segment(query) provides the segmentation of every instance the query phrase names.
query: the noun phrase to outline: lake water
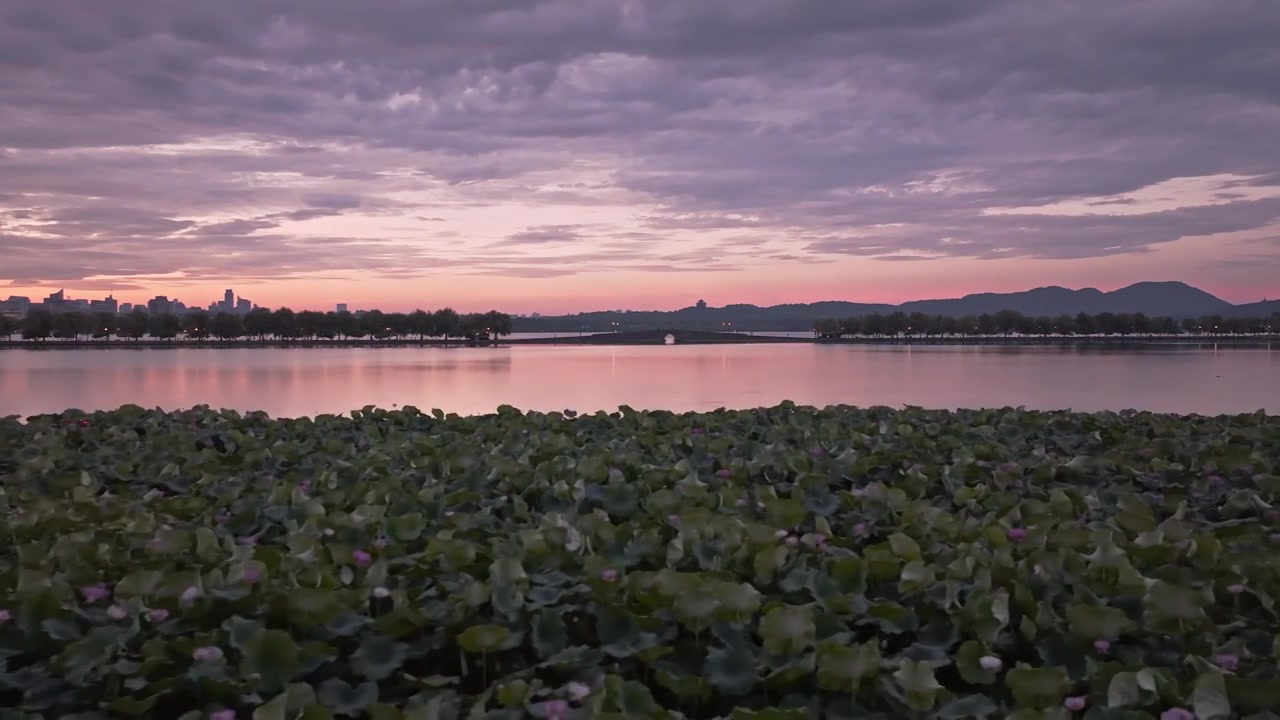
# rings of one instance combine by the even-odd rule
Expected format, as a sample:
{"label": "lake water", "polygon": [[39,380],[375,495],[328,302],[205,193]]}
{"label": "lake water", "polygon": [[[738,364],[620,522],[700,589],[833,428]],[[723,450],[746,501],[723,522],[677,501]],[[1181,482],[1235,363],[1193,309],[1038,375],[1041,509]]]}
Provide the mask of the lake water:
{"label": "lake water", "polygon": [[1116,410],[1131,408],[1167,412],[1213,414],[1264,411],[1280,414],[1280,349],[1155,348],[1123,351],[1088,348],[843,346],[798,344],[790,345],[340,349],[0,350],[0,416],[114,408],[128,403],[174,410],[200,404],[292,416],[345,412],[368,405],[411,405],[466,414],[490,412],[503,403],[527,410],[615,410],[619,405],[676,411],[759,407],[790,400],[800,404],[913,405],[935,408],[1022,406],[1041,409]]}

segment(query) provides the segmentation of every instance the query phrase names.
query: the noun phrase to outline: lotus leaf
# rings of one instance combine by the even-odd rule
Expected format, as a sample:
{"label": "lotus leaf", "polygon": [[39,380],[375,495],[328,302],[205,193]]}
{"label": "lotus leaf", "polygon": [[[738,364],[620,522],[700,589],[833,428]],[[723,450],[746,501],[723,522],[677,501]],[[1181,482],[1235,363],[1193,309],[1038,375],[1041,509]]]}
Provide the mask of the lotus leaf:
{"label": "lotus leaf", "polygon": [[344,416],[286,419],[201,408],[172,412],[135,408],[0,420],[0,703],[13,717],[148,717],[198,720],[224,710],[257,720],[523,718],[877,718],[1149,719],[1179,708],[1199,718],[1270,717],[1280,705],[1280,565],[1280,420],[1264,414],[1180,417],[1140,412],[1086,414],[1002,409],[940,411],[784,405],[695,415],[625,409],[612,413],[500,413],[474,417],[365,408]]}

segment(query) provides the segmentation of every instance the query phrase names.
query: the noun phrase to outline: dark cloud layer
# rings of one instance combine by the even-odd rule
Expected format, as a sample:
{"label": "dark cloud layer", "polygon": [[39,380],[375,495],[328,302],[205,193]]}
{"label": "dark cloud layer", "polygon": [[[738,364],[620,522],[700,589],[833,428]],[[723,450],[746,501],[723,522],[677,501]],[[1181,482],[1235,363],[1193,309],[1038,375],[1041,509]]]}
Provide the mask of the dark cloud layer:
{"label": "dark cloud layer", "polygon": [[[717,270],[752,261],[818,262],[847,254],[890,261],[950,256],[1076,258],[1145,252],[1181,237],[1256,230],[1280,222],[1280,5],[1272,0],[1083,0],[1068,2],[904,0],[519,0],[225,0],[209,3],[6,0],[0,14],[0,281],[42,283],[175,272],[202,278],[455,272],[546,278],[591,269]],[[531,221],[470,245],[448,211],[500,204],[636,208],[616,224]],[[1148,211],[1129,193],[1176,178],[1223,176],[1207,197]],[[432,223],[420,236],[378,239],[314,229],[348,217]],[[1099,214],[996,214],[990,209],[1076,203]],[[1273,242],[1250,249],[1252,264],[1276,257]],[[744,230],[769,239],[753,246],[725,238]]]}

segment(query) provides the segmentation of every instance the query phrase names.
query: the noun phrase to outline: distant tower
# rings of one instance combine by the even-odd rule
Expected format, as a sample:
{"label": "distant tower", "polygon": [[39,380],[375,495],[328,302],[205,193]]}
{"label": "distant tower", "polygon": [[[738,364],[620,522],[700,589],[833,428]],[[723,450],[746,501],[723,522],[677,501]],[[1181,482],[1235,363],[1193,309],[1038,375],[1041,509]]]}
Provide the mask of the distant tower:
{"label": "distant tower", "polygon": [[336,306],[336,313],[344,313],[348,312],[348,305],[345,303],[337,303]]}
{"label": "distant tower", "polygon": [[228,311],[234,310],[236,305],[233,290],[227,288],[224,292],[224,308]]}
{"label": "distant tower", "polygon": [[707,305],[705,300],[701,299],[697,301],[696,306],[697,309],[706,309]]}

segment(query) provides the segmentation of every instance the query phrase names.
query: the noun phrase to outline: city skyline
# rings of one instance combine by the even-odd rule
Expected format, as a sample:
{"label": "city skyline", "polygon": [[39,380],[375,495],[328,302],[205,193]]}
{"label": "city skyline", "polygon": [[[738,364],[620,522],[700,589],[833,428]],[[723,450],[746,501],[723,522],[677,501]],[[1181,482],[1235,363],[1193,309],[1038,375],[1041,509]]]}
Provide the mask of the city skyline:
{"label": "city skyline", "polygon": [[199,6],[13,0],[0,11],[3,128],[0,143],[0,295],[41,297],[61,288],[76,294],[215,298],[232,283],[265,306],[411,309],[418,305],[558,314],[618,306],[667,310],[698,297],[766,305],[833,300],[890,302],[1055,285],[1112,289],[1143,280],[1178,279],[1240,304],[1280,294],[1280,154],[1280,97],[1275,90],[1280,4],[1243,0],[1092,0],[1036,6],[1005,0],[942,5],[926,0],[838,4],[813,0],[620,0],[584,7],[564,0],[532,0],[517,7],[448,1],[427,5],[235,0]]}

